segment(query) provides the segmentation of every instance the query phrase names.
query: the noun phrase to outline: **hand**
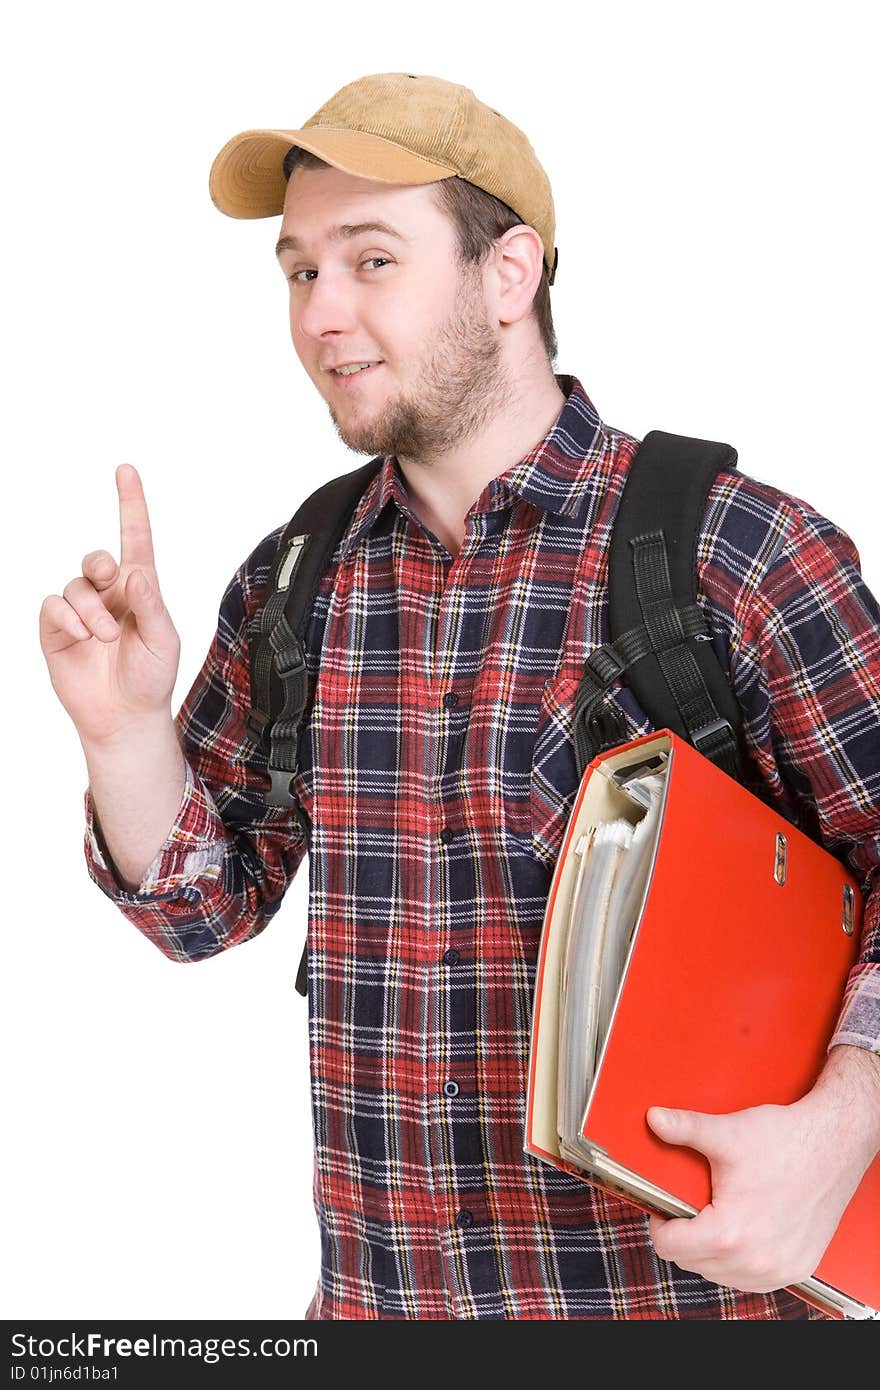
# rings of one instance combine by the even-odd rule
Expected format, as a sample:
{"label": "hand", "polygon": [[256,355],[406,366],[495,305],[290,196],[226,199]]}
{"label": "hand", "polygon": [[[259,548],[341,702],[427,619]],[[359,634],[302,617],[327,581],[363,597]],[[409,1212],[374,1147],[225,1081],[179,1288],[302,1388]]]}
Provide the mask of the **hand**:
{"label": "hand", "polygon": [[[870,1158],[861,1131],[848,1143],[846,1113],[829,1081],[790,1106],[764,1105],[724,1115],[650,1108],[647,1121],[660,1139],[697,1149],[710,1160],[713,1199],[696,1217],[666,1219],[652,1215],[648,1224],[656,1255],[722,1285],[744,1291],[767,1292],[808,1279],[815,1271]],[[831,1053],[855,1051],[851,1048],[834,1048]]]}
{"label": "hand", "polygon": [[160,595],[147,508],[139,475],[132,465],[121,465],[115,470],[120,510],[120,564],[105,549],[89,553],[82,561],[82,576],[72,579],[61,595],[53,594],[44,599],[40,612],[40,641],[55,691],[73,721],[84,744],[102,744],[170,710],[170,702],[176,678],[180,652],[180,640]]}

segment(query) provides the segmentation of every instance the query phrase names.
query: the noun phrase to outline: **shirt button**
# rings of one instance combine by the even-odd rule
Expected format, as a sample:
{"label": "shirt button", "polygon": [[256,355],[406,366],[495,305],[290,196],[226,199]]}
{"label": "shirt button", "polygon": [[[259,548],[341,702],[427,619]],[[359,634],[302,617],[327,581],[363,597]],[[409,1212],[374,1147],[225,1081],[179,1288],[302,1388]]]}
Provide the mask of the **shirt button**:
{"label": "shirt button", "polygon": [[472,1212],[463,1208],[456,1214],[456,1225],[463,1230],[469,1228],[473,1225],[474,1219]]}
{"label": "shirt button", "polygon": [[454,692],[447,692],[443,698],[443,705],[448,708],[455,707],[459,702],[459,695]]}
{"label": "shirt button", "polygon": [[443,956],[443,961],[448,965],[454,965],[458,963],[460,959],[460,955],[458,951],[451,947],[450,949],[446,950]]}
{"label": "shirt button", "polygon": [[459,1091],[459,1085],[453,1079],[444,1083],[443,1090],[446,1096],[451,1097],[458,1095]]}
{"label": "shirt button", "polygon": [[455,839],[456,831],[448,827],[445,827],[440,833],[440,839],[445,845],[450,843]]}

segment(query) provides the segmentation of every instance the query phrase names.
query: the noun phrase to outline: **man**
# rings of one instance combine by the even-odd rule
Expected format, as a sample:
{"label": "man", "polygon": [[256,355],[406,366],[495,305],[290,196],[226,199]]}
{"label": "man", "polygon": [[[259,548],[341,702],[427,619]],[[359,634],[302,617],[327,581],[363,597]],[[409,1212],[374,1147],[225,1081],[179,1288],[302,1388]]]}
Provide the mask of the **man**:
{"label": "man", "polygon": [[[547,291],[556,270],[553,206],[548,180],[523,134],[459,85],[412,74],[378,74],[345,86],[300,131],[247,131],[226,144],[212,166],[211,196],[230,216],[282,216],[277,256],[288,287],[293,346],[349,448],[384,458],[320,584],[306,643],[311,691],[295,788],[312,826],[309,844],[293,812],[264,805],[266,756],[248,740],[248,622],[259,606],[282,525],[257,545],[226,586],[212,649],[174,723],[169,705],[180,645],[158,590],[144,499],[135,470],[117,470],[124,532],[119,566],[105,551],[85,558],[82,577],[45,602],[40,628],[55,687],[79,730],[88,765],[85,854],[93,880],[171,960],[198,960],[250,938],[266,926],[309,848],[309,1021],[322,1271],[308,1318],[805,1318],[818,1315],[783,1287],[812,1274],[880,1138],[880,889],[869,893],[862,947],[821,1077],[799,1103],[716,1116],[650,1111],[661,1137],[701,1149],[712,1161],[713,1203],[691,1221],[652,1219],[523,1152],[525,1080],[534,967],[549,882],[576,786],[570,715],[585,658],[606,636],[609,531],[637,440],[604,424],[576,378],[558,375]],[[852,541],[807,504],[736,472],[723,473],[710,491],[698,557],[700,596],[741,706],[753,788],[793,819],[812,811],[826,844],[845,855],[870,889],[880,860],[880,610],[862,581]],[[611,694],[631,736],[652,726],[623,686]],[[117,621],[106,636],[97,623],[109,609]]]}

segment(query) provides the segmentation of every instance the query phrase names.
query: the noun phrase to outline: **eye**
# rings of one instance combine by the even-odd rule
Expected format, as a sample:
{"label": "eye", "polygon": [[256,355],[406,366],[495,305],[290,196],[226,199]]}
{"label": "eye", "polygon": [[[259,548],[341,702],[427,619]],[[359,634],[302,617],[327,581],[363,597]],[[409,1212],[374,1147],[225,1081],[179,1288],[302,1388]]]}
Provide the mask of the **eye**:
{"label": "eye", "polygon": [[[316,271],[309,269],[295,271],[286,277],[290,283],[311,283],[300,280],[299,277],[303,275],[317,275]],[[390,264],[390,259],[378,256],[367,258],[361,262],[361,266],[379,262],[383,264]]]}

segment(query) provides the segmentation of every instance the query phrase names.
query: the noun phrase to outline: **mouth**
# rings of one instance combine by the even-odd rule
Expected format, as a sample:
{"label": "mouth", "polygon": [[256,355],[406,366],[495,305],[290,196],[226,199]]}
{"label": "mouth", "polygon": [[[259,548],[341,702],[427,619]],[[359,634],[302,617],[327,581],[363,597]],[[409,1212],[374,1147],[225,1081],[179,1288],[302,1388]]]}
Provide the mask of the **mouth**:
{"label": "mouth", "polygon": [[368,376],[372,376],[383,365],[381,361],[370,366],[348,374],[342,374],[332,369],[328,374],[335,385],[343,389],[350,389],[362,379]]}

